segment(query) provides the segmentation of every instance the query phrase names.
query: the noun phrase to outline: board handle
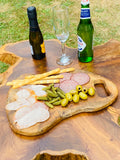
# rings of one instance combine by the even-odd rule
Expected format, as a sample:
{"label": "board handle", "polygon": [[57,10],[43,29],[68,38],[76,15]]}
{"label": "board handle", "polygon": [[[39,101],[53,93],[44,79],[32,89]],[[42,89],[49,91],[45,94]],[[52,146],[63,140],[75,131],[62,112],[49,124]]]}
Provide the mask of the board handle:
{"label": "board handle", "polygon": [[116,85],[111,81],[103,77],[99,77],[98,79],[93,80],[94,86],[97,85],[103,84],[101,85],[103,85],[106,92],[109,98],[111,98],[111,100],[115,100],[117,98],[118,94],[118,90]]}

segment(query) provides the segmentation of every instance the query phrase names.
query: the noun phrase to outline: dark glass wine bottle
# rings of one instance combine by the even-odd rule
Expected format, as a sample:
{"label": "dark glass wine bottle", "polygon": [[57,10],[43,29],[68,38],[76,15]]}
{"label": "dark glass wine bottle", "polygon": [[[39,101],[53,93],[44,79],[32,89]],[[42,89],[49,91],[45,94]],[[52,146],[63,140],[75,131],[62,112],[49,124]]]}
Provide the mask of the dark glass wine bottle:
{"label": "dark glass wine bottle", "polygon": [[89,0],[81,0],[81,15],[79,24],[77,29],[78,41],[78,57],[79,61],[84,62],[89,62],[93,60],[93,35],[94,29],[92,24],[90,15]]}
{"label": "dark glass wine bottle", "polygon": [[27,11],[29,22],[29,27],[30,25],[29,32],[29,41],[31,48],[31,53],[33,58],[39,60],[44,58],[46,53],[45,54],[45,49],[44,40],[38,24],[37,17],[36,8],[33,6],[30,7],[29,8],[28,6]]}

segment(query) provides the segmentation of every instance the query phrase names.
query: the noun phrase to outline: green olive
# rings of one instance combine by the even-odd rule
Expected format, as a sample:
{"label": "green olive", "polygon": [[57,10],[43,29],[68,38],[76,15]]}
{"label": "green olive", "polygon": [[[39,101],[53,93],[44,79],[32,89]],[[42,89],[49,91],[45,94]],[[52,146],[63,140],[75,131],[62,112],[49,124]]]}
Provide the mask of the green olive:
{"label": "green olive", "polygon": [[68,100],[68,101],[72,101],[72,94],[70,93],[66,93],[65,96]]}
{"label": "green olive", "polygon": [[73,89],[73,90],[70,91],[70,92],[72,95],[77,94],[78,94],[78,91]]}
{"label": "green olive", "polygon": [[86,88],[82,88],[82,92],[87,93],[88,91],[88,89]]}
{"label": "green olive", "polygon": [[77,91],[80,92],[82,91],[82,86],[81,85],[77,85],[76,88]]}
{"label": "green olive", "polygon": [[79,101],[79,95],[78,94],[74,94],[73,97],[73,101],[74,103],[78,103]]}
{"label": "green olive", "polygon": [[86,93],[82,92],[80,92],[79,95],[82,100],[86,100],[88,97]]}
{"label": "green olive", "polygon": [[67,106],[68,102],[68,100],[69,99],[65,98],[61,100],[61,106],[63,107]]}
{"label": "green olive", "polygon": [[88,89],[88,93],[90,96],[94,96],[95,94],[95,89],[92,87],[91,87]]}

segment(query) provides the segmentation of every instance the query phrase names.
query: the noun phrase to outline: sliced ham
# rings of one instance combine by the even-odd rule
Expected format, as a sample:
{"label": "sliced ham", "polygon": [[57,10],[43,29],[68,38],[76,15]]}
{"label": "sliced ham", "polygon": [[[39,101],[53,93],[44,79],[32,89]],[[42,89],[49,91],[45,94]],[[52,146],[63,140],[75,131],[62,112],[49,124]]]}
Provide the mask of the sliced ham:
{"label": "sliced ham", "polygon": [[[31,111],[31,107],[26,106],[22,106],[20,109],[19,108],[15,114],[15,117],[14,122],[16,122],[20,119],[30,111]],[[30,106],[30,105],[29,104],[29,106]]]}
{"label": "sliced ham", "polygon": [[28,101],[24,99],[22,100],[24,101],[15,101],[10,103],[6,105],[6,110],[16,110],[25,105],[29,105],[32,104]]}
{"label": "sliced ham", "polygon": [[31,104],[35,103],[36,101],[36,99],[34,95],[31,95],[31,96],[27,98],[27,101]]}
{"label": "sliced ham", "polygon": [[31,92],[26,89],[20,89],[16,94],[16,98],[19,99],[23,99],[24,98],[25,99],[29,97],[31,93],[29,93]]}
{"label": "sliced ham", "polygon": [[30,111],[36,109],[40,107],[44,109],[48,110],[48,107],[42,102],[37,102],[32,105],[29,105],[23,106],[16,111],[15,116],[15,121],[16,121],[24,116]]}
{"label": "sliced ham", "polygon": [[89,82],[90,78],[88,74],[84,73],[80,72],[82,73],[75,73],[71,76],[71,80],[76,81],[79,85],[83,85]]}
{"label": "sliced ham", "polygon": [[16,110],[22,107],[23,106],[28,106],[35,103],[36,101],[36,100],[35,96],[31,95],[33,96],[30,96],[26,99],[22,98],[21,100],[20,98],[15,101],[10,103],[6,105],[6,110]]}
{"label": "sliced ham", "polygon": [[36,103],[31,106],[26,106],[21,108],[17,111],[16,111],[14,119],[15,125],[16,123],[17,128],[22,129],[27,128],[36,124],[36,123],[46,121],[49,117],[50,116],[49,113],[48,109],[46,109],[46,105],[42,102],[38,102]]}
{"label": "sliced ham", "polygon": [[25,86],[25,87],[20,89],[16,94],[15,97],[16,95],[16,101],[10,103],[6,105],[6,109],[9,110],[16,110],[23,106],[27,106],[33,104],[37,101],[35,96],[41,96],[46,95],[46,92],[42,90],[42,89],[47,86],[42,85],[27,85],[29,86]]}
{"label": "sliced ham", "polygon": [[48,106],[47,106],[42,102],[36,102],[35,104],[30,107],[34,108],[38,108],[39,107],[49,110]]}
{"label": "sliced ham", "polygon": [[15,102],[8,103],[5,108],[7,109],[5,110],[15,110],[19,108],[20,107],[22,106],[20,105],[19,104],[17,101],[13,101]]}
{"label": "sliced ham", "polygon": [[69,91],[77,88],[75,87],[79,84],[75,81],[73,80],[66,80],[62,82],[61,81],[59,88],[60,86],[60,90],[61,89],[66,93],[71,92]]}
{"label": "sliced ham", "polygon": [[29,89],[33,91],[34,91],[36,96],[45,96],[46,94],[46,92],[42,89],[46,87],[47,86],[42,85],[29,85]]}

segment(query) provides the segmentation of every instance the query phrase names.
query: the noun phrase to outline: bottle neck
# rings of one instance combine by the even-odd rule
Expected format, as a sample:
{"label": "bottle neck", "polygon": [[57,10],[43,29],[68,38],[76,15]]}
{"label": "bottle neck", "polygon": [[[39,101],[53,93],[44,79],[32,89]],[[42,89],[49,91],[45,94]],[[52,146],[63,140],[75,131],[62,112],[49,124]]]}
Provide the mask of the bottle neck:
{"label": "bottle neck", "polygon": [[81,3],[81,11],[80,20],[84,22],[85,24],[87,21],[87,24],[89,20],[91,22],[90,10],[89,3],[85,5],[82,3],[82,0]]}
{"label": "bottle neck", "polygon": [[29,24],[31,32],[32,31],[39,31],[39,26],[37,20],[38,19],[29,19]]}
{"label": "bottle neck", "polygon": [[89,8],[89,4],[85,5],[82,5],[81,3],[81,8]]}
{"label": "bottle neck", "polygon": [[37,27],[38,25],[37,19],[29,19],[29,25],[32,27]]}

